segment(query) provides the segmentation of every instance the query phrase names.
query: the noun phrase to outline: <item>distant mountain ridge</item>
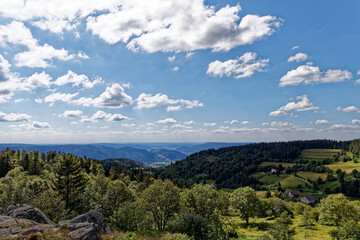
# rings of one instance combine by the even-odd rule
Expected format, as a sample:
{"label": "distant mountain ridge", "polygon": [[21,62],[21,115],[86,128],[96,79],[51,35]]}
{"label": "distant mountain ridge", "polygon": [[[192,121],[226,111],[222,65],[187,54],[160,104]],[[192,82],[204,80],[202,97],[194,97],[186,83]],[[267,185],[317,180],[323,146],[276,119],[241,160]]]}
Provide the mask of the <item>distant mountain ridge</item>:
{"label": "distant mountain ridge", "polygon": [[52,151],[70,153],[79,156],[85,156],[99,160],[124,158],[140,162],[149,166],[157,167],[160,166],[165,166],[173,162],[184,159],[190,154],[211,148],[218,149],[223,147],[243,145],[247,143],[98,143],[94,144],[0,144],[0,150],[5,150],[7,147],[15,150],[24,150],[29,151],[36,150],[45,153]]}

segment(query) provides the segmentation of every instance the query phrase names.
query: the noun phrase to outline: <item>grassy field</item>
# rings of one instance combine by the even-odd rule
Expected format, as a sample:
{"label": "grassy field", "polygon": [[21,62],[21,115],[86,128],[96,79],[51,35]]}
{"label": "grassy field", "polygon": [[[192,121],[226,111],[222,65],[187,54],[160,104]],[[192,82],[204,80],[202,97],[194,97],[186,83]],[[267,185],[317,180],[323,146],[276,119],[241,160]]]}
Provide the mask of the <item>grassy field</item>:
{"label": "grassy field", "polygon": [[336,155],[341,152],[341,149],[305,149],[307,150],[303,150],[300,157],[302,158],[321,159],[332,158]]}
{"label": "grassy field", "polygon": [[327,173],[319,173],[309,172],[299,171],[301,172],[297,172],[297,175],[305,179],[309,179],[313,181],[317,180],[319,177],[324,180],[326,179],[327,175]]}
{"label": "grassy field", "polygon": [[291,163],[275,162],[263,162],[259,165],[262,166],[270,166],[275,165],[277,168],[280,164],[285,168],[292,167],[297,164]]}
{"label": "grassy field", "polygon": [[295,188],[299,185],[305,186],[306,182],[310,185],[307,181],[296,176],[287,174],[278,176],[274,174],[260,172],[253,175],[255,177],[261,182],[266,185],[277,185],[280,181],[281,186],[284,188],[291,188],[291,189]]}
{"label": "grassy field", "polygon": [[354,163],[353,161],[350,161],[346,162],[338,162],[323,166],[328,167],[333,170],[341,169],[341,170],[346,172],[349,173],[353,171],[355,169],[359,171],[360,171],[360,163]]}
{"label": "grassy field", "polygon": [[[232,217],[227,220],[236,230],[240,239],[256,240],[259,236],[267,235],[267,231],[259,230],[260,226],[269,225],[273,223],[273,220],[267,220],[263,218],[250,219],[250,225],[247,229],[245,226],[245,222],[238,217]],[[292,219],[293,223],[292,227],[295,228],[296,235],[294,237],[295,240],[332,240],[328,232],[336,227],[325,226],[317,224],[308,230],[304,227],[300,227],[299,225],[301,221],[301,216],[297,216]]]}

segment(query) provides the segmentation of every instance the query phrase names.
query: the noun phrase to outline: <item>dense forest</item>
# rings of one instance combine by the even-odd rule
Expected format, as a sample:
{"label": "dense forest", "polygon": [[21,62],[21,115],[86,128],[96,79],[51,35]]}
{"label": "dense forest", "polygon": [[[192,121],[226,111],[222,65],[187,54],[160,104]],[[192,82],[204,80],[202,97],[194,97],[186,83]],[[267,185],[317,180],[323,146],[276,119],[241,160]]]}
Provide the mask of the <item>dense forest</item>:
{"label": "dense forest", "polygon": [[[36,151],[31,152],[7,150],[0,152],[0,208],[5,209],[10,205],[19,204],[29,204],[40,209],[54,222],[71,218],[93,209],[103,213],[112,230],[103,239],[190,239],[246,239],[256,230],[256,235],[248,239],[278,239],[283,240],[302,239],[313,232],[336,239],[360,239],[360,227],[357,223],[360,219],[360,203],[356,201],[349,201],[345,195],[359,197],[360,174],[356,171],[349,173],[340,170],[334,171],[322,166],[332,161],[350,161],[345,151],[350,151],[355,155],[357,151],[352,142],[341,142],[325,140],[303,141],[252,144],[244,146],[223,148],[218,150],[212,149],[193,154],[186,159],[161,169],[153,170],[127,159],[112,159],[102,162],[94,159],[56,152],[40,153]],[[294,163],[286,171],[290,174],[295,174],[301,170],[307,170],[327,174],[326,180],[309,181],[314,189],[324,182],[330,183],[336,181],[341,183],[335,192],[330,191],[317,203],[317,207],[312,207],[287,197],[280,185],[274,189],[264,187],[256,178],[249,175],[258,171],[267,171],[274,166],[259,166],[266,161],[274,161],[282,163]],[[316,162],[300,158],[302,150],[311,148],[332,149],[344,149],[331,159],[326,159]],[[221,188],[232,188],[232,190],[221,190]]]}
{"label": "dense forest", "polygon": [[224,188],[234,188],[246,186],[251,186],[256,189],[261,187],[259,182],[250,175],[259,171],[259,165],[263,162],[267,161],[280,162],[292,162],[300,156],[302,150],[315,148],[328,149],[349,149],[349,142],[342,142],[330,140],[312,140],[310,141],[276,142],[272,143],[259,143],[233,147],[222,148],[217,150],[211,149],[192,154],[183,161],[179,161],[167,167],[159,173],[161,177],[174,179],[189,187],[195,183],[200,183],[209,180],[213,180],[217,186]]}

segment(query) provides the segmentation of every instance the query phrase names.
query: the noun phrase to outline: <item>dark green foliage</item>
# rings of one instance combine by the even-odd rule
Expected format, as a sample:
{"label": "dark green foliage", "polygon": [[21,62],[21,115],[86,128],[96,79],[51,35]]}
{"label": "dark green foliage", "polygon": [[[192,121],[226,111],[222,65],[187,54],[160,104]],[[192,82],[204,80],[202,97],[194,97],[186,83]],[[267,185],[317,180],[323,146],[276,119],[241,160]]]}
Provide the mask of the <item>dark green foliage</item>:
{"label": "dark green foliage", "polygon": [[85,176],[80,165],[80,160],[72,155],[66,154],[61,155],[55,171],[55,177],[54,184],[55,188],[62,197],[65,202],[65,207],[68,209],[73,210],[79,202],[81,193],[84,191],[87,181]]}
{"label": "dark green foliage", "polygon": [[[250,175],[260,170],[259,166],[263,161],[293,162],[300,154],[303,149],[320,148],[330,149],[341,148],[346,149],[349,142],[341,142],[329,140],[313,140],[309,141],[278,142],[270,143],[260,143],[241,146],[222,148],[217,150],[211,149],[199,152],[191,155],[184,160],[174,163],[158,173],[163,178],[168,178],[175,179],[187,186],[197,183],[204,180],[214,180],[218,187],[229,188],[234,189],[240,187],[250,186],[256,189],[262,184]],[[326,168],[320,165],[313,169],[318,172],[325,172]],[[312,164],[311,168],[315,167]]]}
{"label": "dark green foliage", "polygon": [[177,232],[186,234],[189,236],[194,237],[195,240],[204,240],[213,239],[211,235],[212,230],[210,224],[207,219],[198,214],[191,213],[187,213],[182,215],[177,220],[174,226],[174,231]]}
{"label": "dark green foliage", "polygon": [[357,221],[354,221],[353,220],[349,221],[343,222],[341,226],[334,230],[330,231],[330,236],[335,240],[353,240],[360,239],[360,226]]}

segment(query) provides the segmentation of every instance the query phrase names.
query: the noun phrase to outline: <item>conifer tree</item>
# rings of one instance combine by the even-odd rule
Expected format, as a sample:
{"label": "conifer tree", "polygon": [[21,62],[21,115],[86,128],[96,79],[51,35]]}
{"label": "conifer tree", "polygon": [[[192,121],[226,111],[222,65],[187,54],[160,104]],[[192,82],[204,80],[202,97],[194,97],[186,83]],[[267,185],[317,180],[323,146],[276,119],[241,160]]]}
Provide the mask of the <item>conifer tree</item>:
{"label": "conifer tree", "polygon": [[62,197],[65,202],[66,209],[73,210],[79,202],[81,193],[83,192],[86,186],[87,180],[85,173],[83,173],[81,168],[79,159],[71,155],[67,154],[67,155],[63,154],[60,158],[57,167],[55,171],[55,177],[54,184],[55,188]]}

